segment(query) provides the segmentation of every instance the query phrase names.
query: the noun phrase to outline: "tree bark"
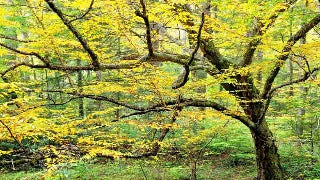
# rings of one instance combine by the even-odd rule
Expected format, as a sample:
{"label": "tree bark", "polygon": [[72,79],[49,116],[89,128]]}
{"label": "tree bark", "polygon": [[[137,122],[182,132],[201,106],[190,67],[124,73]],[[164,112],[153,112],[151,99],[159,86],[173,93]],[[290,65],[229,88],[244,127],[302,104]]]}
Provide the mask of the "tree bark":
{"label": "tree bark", "polygon": [[284,179],[284,172],[280,164],[280,157],[278,153],[278,149],[275,143],[275,140],[272,133],[269,128],[266,121],[264,119],[261,124],[255,129],[251,129],[251,133],[254,141],[256,152],[256,159],[258,171],[257,180],[279,180]]}

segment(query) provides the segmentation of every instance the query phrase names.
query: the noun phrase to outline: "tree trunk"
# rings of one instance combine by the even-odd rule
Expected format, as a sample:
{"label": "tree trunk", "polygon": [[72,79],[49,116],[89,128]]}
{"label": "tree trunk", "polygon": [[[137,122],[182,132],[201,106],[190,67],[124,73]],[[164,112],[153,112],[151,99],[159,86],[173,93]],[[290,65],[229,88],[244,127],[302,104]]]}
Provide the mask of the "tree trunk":
{"label": "tree trunk", "polygon": [[197,180],[196,172],[196,168],[197,162],[192,160],[191,159],[190,167],[191,171],[190,180]]}
{"label": "tree trunk", "polygon": [[[83,98],[79,98],[78,103],[78,110],[79,116],[80,118],[84,118],[84,102]],[[77,82],[79,89],[80,94],[82,92],[83,80],[83,76],[82,71],[78,71],[78,77]],[[81,61],[79,59],[77,62],[78,67],[79,66],[81,65]]]}
{"label": "tree trunk", "polygon": [[[96,80],[99,82],[103,81],[102,80],[102,71],[96,71]],[[100,111],[101,111],[102,107],[102,101],[98,101],[97,107],[98,105],[97,110]]]}
{"label": "tree trunk", "polygon": [[[303,103],[303,104],[298,110],[297,124],[296,133],[298,137],[302,136],[303,134],[304,129],[304,125],[306,109],[304,108],[306,101],[308,90],[308,88],[304,85],[300,85],[301,96],[301,100]],[[306,36],[305,36],[300,39],[300,45],[306,44]],[[303,76],[303,69],[301,68],[299,68],[299,78],[302,78]],[[298,58],[299,63],[304,66],[303,64],[305,60],[302,58]]]}
{"label": "tree trunk", "polygon": [[258,171],[257,180],[279,180],[284,179],[284,173],[282,168],[280,164],[280,155],[279,157],[277,146],[276,146],[274,138],[265,120],[263,120],[263,121],[259,126],[259,127],[255,129],[251,129],[251,133],[254,141],[256,152],[256,159]]}

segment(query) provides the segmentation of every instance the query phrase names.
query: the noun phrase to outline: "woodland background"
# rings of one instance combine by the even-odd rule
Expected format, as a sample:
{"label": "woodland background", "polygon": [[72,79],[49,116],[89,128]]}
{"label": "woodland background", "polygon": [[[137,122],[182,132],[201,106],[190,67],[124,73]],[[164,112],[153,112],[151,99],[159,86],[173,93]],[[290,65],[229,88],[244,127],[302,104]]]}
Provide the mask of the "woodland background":
{"label": "woodland background", "polygon": [[318,75],[320,54],[320,2],[316,0],[229,0],[225,1],[189,0],[142,0],[138,1],[122,0],[0,0],[0,179],[222,179],[310,179],[320,179],[320,114],[319,79]]}

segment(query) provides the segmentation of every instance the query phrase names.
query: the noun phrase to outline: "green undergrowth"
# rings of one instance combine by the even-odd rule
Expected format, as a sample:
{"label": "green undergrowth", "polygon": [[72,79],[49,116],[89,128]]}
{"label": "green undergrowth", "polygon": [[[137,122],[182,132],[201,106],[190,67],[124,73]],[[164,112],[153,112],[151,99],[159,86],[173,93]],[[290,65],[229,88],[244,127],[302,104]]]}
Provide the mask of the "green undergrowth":
{"label": "green undergrowth", "polygon": [[[72,179],[110,179],[114,180],[133,179],[185,179],[189,179],[190,169],[188,164],[176,162],[170,162],[150,160],[117,160],[115,161],[97,162],[95,163],[81,162],[70,164],[61,165],[57,171],[50,177],[46,176],[46,171],[29,171],[5,173],[0,175],[0,179],[8,180],[19,179],[31,180],[42,179],[52,179],[56,180],[65,179],[65,180]],[[254,166],[242,166],[242,165],[231,168],[224,163],[225,157],[217,157],[217,159],[212,161],[205,160],[205,161],[199,163],[197,167],[197,175],[198,179],[252,179],[255,174]]]}
{"label": "green undergrowth", "polygon": [[[137,160],[123,159],[113,161],[109,160],[96,160],[89,162],[85,162],[81,161],[76,163],[60,165],[50,178],[46,170],[36,170],[8,172],[0,172],[0,180],[23,179],[29,180],[38,179],[110,179],[114,180],[139,179],[189,179],[190,173],[190,161],[194,160],[193,151],[198,150],[205,144],[210,141],[203,152],[203,156],[199,159],[197,169],[197,179],[241,179],[254,179],[256,173],[254,148],[249,130],[239,123],[235,121],[230,121],[228,125],[224,128],[224,132],[215,135],[213,139],[209,136],[204,139],[202,144],[197,149],[191,146],[187,148],[175,147],[179,152],[177,156],[168,157],[169,149],[164,148],[157,159],[150,158]],[[287,175],[287,179],[295,179],[298,177],[308,179],[320,179],[320,160],[318,144],[316,144],[313,153],[310,149],[310,143],[300,143],[294,135],[294,132],[289,128],[283,126],[291,120],[286,117],[282,118],[269,118],[268,121],[270,127],[274,133],[279,149],[283,168]]]}

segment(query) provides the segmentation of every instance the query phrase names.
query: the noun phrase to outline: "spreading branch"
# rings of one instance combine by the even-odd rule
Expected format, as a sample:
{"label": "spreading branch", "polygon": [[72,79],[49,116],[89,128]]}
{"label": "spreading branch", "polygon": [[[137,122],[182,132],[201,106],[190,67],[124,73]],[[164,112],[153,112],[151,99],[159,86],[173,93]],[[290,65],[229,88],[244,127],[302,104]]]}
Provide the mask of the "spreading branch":
{"label": "spreading branch", "polygon": [[196,100],[190,99],[183,102],[185,103],[183,106],[203,107],[207,107],[212,108],[221,113],[231,117],[235,119],[239,120],[248,127],[253,128],[251,127],[255,127],[254,123],[245,115],[244,116],[241,112],[233,111],[232,111],[228,109],[222,105],[213,101],[205,100]]}
{"label": "spreading branch", "polygon": [[284,62],[285,61],[286,61],[289,56],[290,52],[292,48],[296,43],[297,41],[303,37],[313,28],[320,22],[320,14],[319,14],[316,16],[311,20],[307,23],[302,26],[287,42],[282,51],[280,56],[278,56],[275,66],[271,72],[270,73],[265,83],[263,92],[261,96],[262,100],[263,99],[271,98],[267,95],[269,95],[274,81],[280,70]]}
{"label": "spreading branch", "polygon": [[261,117],[264,117],[270,104],[273,94],[275,91],[284,87],[299,83],[303,82],[307,80],[316,72],[320,70],[320,68],[314,68],[313,70],[309,72],[305,72],[305,73],[301,78],[294,80],[291,81],[277,86],[271,89],[268,94],[265,103],[263,113],[262,112]]}
{"label": "spreading branch", "polygon": [[[26,52],[15,49],[1,43],[0,42],[0,46],[2,46],[17,53],[24,55],[33,55],[41,59],[46,64],[32,64],[25,62],[20,62],[10,67],[3,72],[0,73],[3,78],[7,73],[16,69],[21,66],[26,66],[30,68],[37,69],[45,69],[61,71],[70,71],[72,72],[86,70],[99,70],[104,71],[102,70],[125,69],[131,69],[137,67],[146,62],[171,62],[182,65],[187,65],[189,56],[185,55],[177,55],[161,53],[155,53],[153,57],[148,56],[148,55],[140,57],[137,61],[133,61],[125,63],[113,64],[114,63],[106,64],[101,64],[98,69],[92,65],[80,66],[57,65],[53,65],[49,64],[47,60],[38,54],[31,52]],[[214,67],[206,66],[201,64],[193,63],[189,70],[206,69],[208,73],[214,74],[215,72]]]}
{"label": "spreading branch", "polygon": [[316,72],[320,70],[320,68],[314,68],[314,69],[304,73],[304,74],[301,78],[287,82],[283,84],[277,86],[271,89],[269,93],[268,97],[271,97],[275,91],[281,88],[292,85],[294,84],[303,82],[307,80]]}
{"label": "spreading branch", "polygon": [[271,16],[267,18],[267,23],[262,23],[262,22],[258,20],[257,24],[253,30],[252,34],[258,36],[254,38],[250,41],[246,50],[244,54],[243,62],[240,64],[244,67],[250,65],[252,62],[253,56],[256,50],[258,45],[261,44],[261,40],[262,36],[266,33],[269,28],[273,26],[277,18],[279,17],[280,13],[284,12],[290,8],[297,0],[290,0],[286,5],[282,6],[274,12],[273,12]]}
{"label": "spreading branch", "polygon": [[16,69],[21,66],[27,66],[33,68],[46,68],[46,65],[35,65],[23,62],[22,63],[18,63],[10,67],[3,72],[1,72],[1,77],[3,77],[8,73],[11,71],[15,70]]}
{"label": "spreading branch", "polygon": [[68,28],[72,33],[78,40],[81,44],[82,46],[89,55],[92,61],[92,65],[96,68],[98,68],[100,67],[100,63],[99,63],[97,54],[91,49],[89,45],[85,39],[80,33],[70,22],[64,15],[62,11],[58,8],[56,6],[53,2],[53,0],[46,0],[46,2],[52,10],[53,12],[57,14],[62,21]]}
{"label": "spreading branch", "polygon": [[5,44],[0,42],[0,46],[1,46],[16,53],[28,56],[34,56],[36,57],[49,67],[50,65],[49,61],[46,58],[35,52],[27,52],[19,50],[15,48],[9,46]]}
{"label": "spreading branch", "polygon": [[[137,111],[136,114],[143,114],[154,111],[167,111],[170,109],[167,107],[176,105],[176,101],[174,100],[170,100],[145,107],[141,106],[133,105],[126,102],[120,101],[117,99],[110,97],[109,97],[98,95],[82,94],[78,92],[66,92],[59,90],[49,90],[44,92],[59,93],[63,93],[81,98],[87,98],[96,100],[100,101],[104,101],[112,103],[116,105],[125,107],[129,109]],[[239,120],[243,123],[249,127],[254,127],[254,125],[247,116],[242,114],[241,112],[235,111],[230,110],[222,105],[213,101],[206,100],[188,99],[181,98],[180,100],[180,104],[181,108],[184,107],[205,107],[212,108],[217,111],[221,113],[231,117]]]}
{"label": "spreading branch", "polygon": [[171,109],[167,108],[154,108],[156,109],[151,109],[143,111],[139,111],[131,113],[126,115],[123,115],[119,118],[123,119],[122,118],[132,117],[131,116],[141,115],[153,112],[158,112],[171,111]]}

